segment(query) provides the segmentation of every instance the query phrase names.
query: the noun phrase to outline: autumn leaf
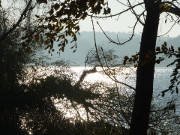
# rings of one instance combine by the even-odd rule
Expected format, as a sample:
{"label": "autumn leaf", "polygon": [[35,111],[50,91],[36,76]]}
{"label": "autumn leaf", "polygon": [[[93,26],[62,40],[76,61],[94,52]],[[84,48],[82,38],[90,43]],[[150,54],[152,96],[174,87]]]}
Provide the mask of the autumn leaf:
{"label": "autumn leaf", "polygon": [[167,5],[168,4],[164,5],[164,8],[170,7]]}
{"label": "autumn leaf", "polygon": [[73,19],[73,22],[78,21],[78,19]]}
{"label": "autumn leaf", "polygon": [[130,58],[127,56],[124,57],[125,61],[126,60]]}
{"label": "autumn leaf", "polygon": [[63,53],[64,51],[64,47],[66,46],[62,46],[61,50],[62,50]]}
{"label": "autumn leaf", "polygon": [[164,45],[167,46],[167,42],[164,42]]}
{"label": "autumn leaf", "polygon": [[135,63],[134,68],[137,68],[138,65],[136,64]]}
{"label": "autumn leaf", "polygon": [[36,34],[34,38],[36,42],[37,41],[39,40],[39,34]]}
{"label": "autumn leaf", "polygon": [[180,46],[178,49],[179,53],[180,51]]}

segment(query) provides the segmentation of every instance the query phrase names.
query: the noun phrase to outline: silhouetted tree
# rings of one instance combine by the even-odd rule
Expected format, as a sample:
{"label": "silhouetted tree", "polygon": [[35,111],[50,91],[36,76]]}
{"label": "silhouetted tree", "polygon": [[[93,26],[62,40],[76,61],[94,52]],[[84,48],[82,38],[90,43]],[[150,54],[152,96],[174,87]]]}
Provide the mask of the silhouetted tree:
{"label": "silhouetted tree", "polygon": [[[48,13],[47,13],[45,17],[40,15],[36,15],[37,20],[40,22],[38,27],[32,33],[27,32],[22,38],[25,42],[23,43],[27,44],[32,41],[38,41],[42,44],[47,46],[45,49],[49,49],[49,53],[54,50],[53,48],[53,44],[56,40],[58,42],[60,47],[59,51],[64,51],[65,46],[68,42],[67,38],[68,36],[72,37],[72,42],[77,40],[76,34],[80,31],[79,22],[89,16],[92,18],[105,18],[117,16],[129,11],[133,13],[137,19],[134,25],[132,36],[126,41],[122,43],[114,41],[105,34],[108,39],[113,43],[120,45],[125,43],[129,41],[133,38],[135,28],[138,23],[142,24],[144,28],[142,34],[139,56],[139,61],[137,70],[136,93],[131,125],[130,134],[137,134],[142,135],[147,133],[149,118],[150,109],[153,91],[154,67],[156,61],[155,56],[156,41],[158,29],[158,26],[160,18],[159,17],[161,13],[166,13],[175,15],[180,17],[180,13],[179,2],[176,0],[171,1],[161,0],[145,0],[139,3],[132,5],[132,1],[127,0],[127,4],[123,4],[123,3],[119,1],[120,4],[125,5],[127,8],[114,15],[109,15],[111,10],[107,3],[103,0],[96,1],[86,0],[83,1],[79,0],[66,0],[62,2],[57,1],[53,1]],[[0,39],[2,39],[12,31],[19,25],[19,20],[10,30],[3,35]],[[144,10],[139,14],[137,14],[135,8],[144,5]],[[42,0],[37,0],[37,3],[42,4],[46,4],[52,1]],[[180,64],[177,64],[175,71],[174,69],[175,77],[177,74],[177,70]],[[94,16],[102,13],[106,16]],[[25,14],[22,14],[20,19],[20,22]],[[76,48],[77,46],[76,41],[73,47]],[[26,12],[27,6],[24,11]],[[179,63],[179,60],[175,62]],[[27,38],[32,37],[34,38]]]}

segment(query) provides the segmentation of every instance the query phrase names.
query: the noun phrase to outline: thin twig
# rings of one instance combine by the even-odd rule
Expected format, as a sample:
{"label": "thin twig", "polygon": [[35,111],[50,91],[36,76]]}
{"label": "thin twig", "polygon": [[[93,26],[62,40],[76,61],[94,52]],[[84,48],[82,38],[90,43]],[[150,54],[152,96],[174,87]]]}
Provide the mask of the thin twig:
{"label": "thin twig", "polygon": [[23,18],[26,14],[31,4],[32,0],[30,0],[27,5],[23,12],[22,13],[19,19],[15,25],[12,25],[14,26],[10,29],[8,30],[10,31],[8,31],[1,36],[0,38],[0,42],[3,40],[11,33],[16,29],[23,20]]}

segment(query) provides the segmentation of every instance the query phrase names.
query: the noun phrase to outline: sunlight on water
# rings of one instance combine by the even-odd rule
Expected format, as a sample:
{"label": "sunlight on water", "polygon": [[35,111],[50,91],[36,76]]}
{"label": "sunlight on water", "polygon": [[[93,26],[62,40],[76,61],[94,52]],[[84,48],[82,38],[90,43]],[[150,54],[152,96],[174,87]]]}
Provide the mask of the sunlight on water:
{"label": "sunlight on water", "polygon": [[[88,74],[84,80],[85,81],[87,81],[91,83],[100,82],[112,83],[112,80],[109,78],[104,74],[102,72],[101,68],[97,68],[97,72],[96,73]],[[82,74],[84,70],[89,70],[93,68],[91,67],[85,67],[87,68],[83,67],[72,67],[71,70],[75,72],[76,74],[77,72],[77,81],[81,75]]]}
{"label": "sunlight on water", "polygon": [[[80,105],[79,104],[76,108],[74,107],[75,108],[72,107],[73,105],[70,101],[65,98],[63,99],[54,99],[54,102],[57,109],[58,110],[63,113],[64,117],[65,117],[71,120],[69,121],[71,122],[75,122],[73,121],[77,120],[84,122],[81,120],[87,120],[86,113],[84,112],[86,112],[84,108]],[[80,118],[78,119],[73,119],[75,118]]]}
{"label": "sunlight on water", "polygon": [[[99,67],[95,69],[97,70],[97,72],[90,74],[89,74],[84,78],[83,82],[86,82],[91,84],[98,83],[102,83],[109,86],[118,86],[120,94],[131,94],[133,90],[123,84],[122,83],[128,84],[129,85],[135,88],[136,78],[136,69],[134,68],[124,68],[126,67],[120,68],[117,67],[108,72],[107,68],[103,69]],[[178,98],[178,95],[174,93],[174,94],[167,93],[166,97],[158,96],[160,92],[166,89],[167,89],[170,84],[170,76],[172,72],[172,68],[156,68],[155,70],[154,85],[154,97],[153,103],[157,104],[159,106],[165,106],[170,99],[175,99],[176,104],[178,104],[177,108],[176,113],[180,114],[180,108],[179,104],[180,102],[180,98]],[[74,118],[79,118],[75,116],[80,116],[83,120],[87,120],[87,117],[85,109],[80,105],[79,104],[76,108],[72,107],[73,105],[70,101],[65,98],[63,99],[53,99],[56,106],[58,110],[62,112],[66,118],[70,118],[72,123]],[[33,75],[29,68],[28,71],[29,69],[30,76],[39,76],[46,77],[50,75],[54,75],[57,77],[59,72],[66,73],[68,74],[69,70],[68,70],[64,67],[63,72],[61,71],[63,67],[51,66],[46,68],[44,71],[43,67],[39,68],[37,68],[37,72]],[[70,71],[74,73],[73,74],[72,79],[76,82],[78,81],[84,70],[89,70],[93,68],[91,67],[70,67]],[[120,82],[122,82],[120,83],[115,83],[115,81]],[[55,68],[56,70],[55,72],[54,70]],[[58,72],[56,71],[58,70],[60,71]],[[101,91],[100,89],[97,91]]]}
{"label": "sunlight on water", "polygon": [[[112,72],[109,72],[107,68],[104,68],[104,71],[102,68],[98,67],[96,73],[94,73],[87,75],[85,79],[83,80],[86,81],[87,81],[91,83],[99,82],[103,82],[108,84],[112,84],[116,83],[113,81],[115,80],[126,83],[130,85],[135,86],[135,77],[136,69],[134,68],[123,68],[125,67],[121,68],[117,67],[112,69],[111,67]],[[91,67],[72,67],[71,69],[75,72],[77,73],[77,79],[79,78],[83,71],[84,70],[88,70],[93,68]],[[105,71],[106,73],[103,72]]]}
{"label": "sunlight on water", "polygon": [[[88,84],[101,83],[110,87],[114,87],[118,86],[120,94],[128,94],[132,93],[132,90],[120,83],[115,83],[114,80],[120,81],[121,82],[126,83],[131,86],[135,86],[135,74],[136,69],[134,68],[114,68],[111,73],[109,72],[107,68],[101,69],[103,68],[98,67],[97,70],[97,72],[89,74],[85,77],[83,82],[87,82]],[[63,99],[56,99],[54,100],[56,108],[63,113],[65,117],[70,119],[72,123],[74,120],[74,118],[80,118],[78,117],[75,116],[81,116],[79,117],[83,119],[82,120],[87,120],[87,115],[85,109],[80,105],[77,106],[77,108],[71,107],[73,106],[71,102],[65,98]],[[84,70],[89,70],[93,68],[91,67],[71,67],[71,70],[76,74],[73,79],[75,79],[75,81],[78,81]],[[103,89],[101,90],[99,89],[98,91],[102,91],[103,94]],[[82,119],[78,119],[80,120]]]}

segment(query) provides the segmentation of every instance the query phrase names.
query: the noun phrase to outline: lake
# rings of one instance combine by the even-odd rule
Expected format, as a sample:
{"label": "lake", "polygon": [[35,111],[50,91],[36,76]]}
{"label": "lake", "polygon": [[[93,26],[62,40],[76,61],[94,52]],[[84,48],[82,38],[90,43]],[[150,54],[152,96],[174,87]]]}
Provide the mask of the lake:
{"label": "lake", "polygon": [[[97,72],[89,74],[85,77],[82,83],[87,83],[85,82],[91,83],[93,84],[97,82],[101,82],[106,85],[112,87],[116,85],[116,83],[111,79],[121,82],[117,84],[118,89],[119,87],[119,92],[122,94],[130,94],[134,91],[132,89],[124,85],[123,83],[127,84],[133,87],[135,87],[136,77],[136,68],[131,67],[129,68],[124,67],[118,68],[120,67],[111,68],[111,72],[109,72],[107,67],[102,70],[102,68],[98,67],[97,68]],[[176,110],[174,114],[178,116],[180,116],[180,99],[179,94],[167,92],[164,97],[161,96],[161,92],[169,87],[173,68],[169,68],[157,67],[156,69],[155,67],[154,88],[153,99],[153,103],[156,107],[157,108],[165,108],[169,101],[173,100],[173,103],[176,104]],[[48,76],[52,74],[57,76],[60,74],[58,73],[72,74],[71,76],[75,83],[78,81],[84,70],[89,70],[93,68],[94,67],[88,67],[72,66],[68,67],[58,66],[47,66],[46,68],[44,67],[40,67],[36,68],[38,69],[36,73],[35,74],[36,76],[40,75],[41,76]],[[71,103],[67,98],[62,99],[58,100],[57,101],[56,107],[63,113],[66,118],[70,118],[73,123],[73,119],[77,116],[76,110],[72,108]],[[80,104],[77,108],[81,117],[85,120],[87,119],[85,110]],[[174,124],[170,123],[172,127],[172,124],[174,127]],[[166,125],[166,121],[162,123],[164,124],[165,123]],[[32,75],[31,71],[29,75]],[[102,89],[98,89],[99,92]],[[180,86],[177,87],[180,89]],[[60,71],[65,70],[62,72]]]}
{"label": "lake", "polygon": [[[159,106],[160,107],[165,107],[169,101],[173,100],[173,102],[177,105],[176,108],[176,114],[180,115],[180,104],[179,106],[180,101],[179,94],[178,94],[175,92],[172,94],[169,92],[166,93],[164,97],[160,96],[162,95],[161,92],[169,87],[170,83],[171,76],[173,69],[174,68],[170,68],[158,67],[155,70],[154,83],[153,102],[154,104]],[[97,82],[101,82],[108,85],[109,86],[113,85],[114,87],[115,83],[112,79],[114,77],[119,81],[127,84],[135,88],[136,76],[136,68],[114,68],[113,72],[108,76],[101,70],[103,69],[98,67],[96,73],[92,73],[87,75],[84,79],[84,82],[93,83]],[[75,74],[73,77],[74,80],[78,80],[84,70],[89,70],[93,68],[91,67],[70,67],[70,68]],[[126,86],[120,83],[118,83],[119,91],[121,93],[131,94],[133,90]],[[72,113],[72,109],[70,114],[70,112],[66,111],[68,117],[73,117]],[[108,69],[106,68],[103,70],[108,72],[106,73],[108,74],[110,73],[106,70]],[[53,65],[50,69],[54,69]],[[114,72],[115,70],[116,74],[114,74]],[[180,89],[180,86],[177,87]],[[111,78],[109,77],[114,76]],[[61,110],[63,107],[62,105]],[[53,73],[51,72],[50,72],[48,73]]]}

